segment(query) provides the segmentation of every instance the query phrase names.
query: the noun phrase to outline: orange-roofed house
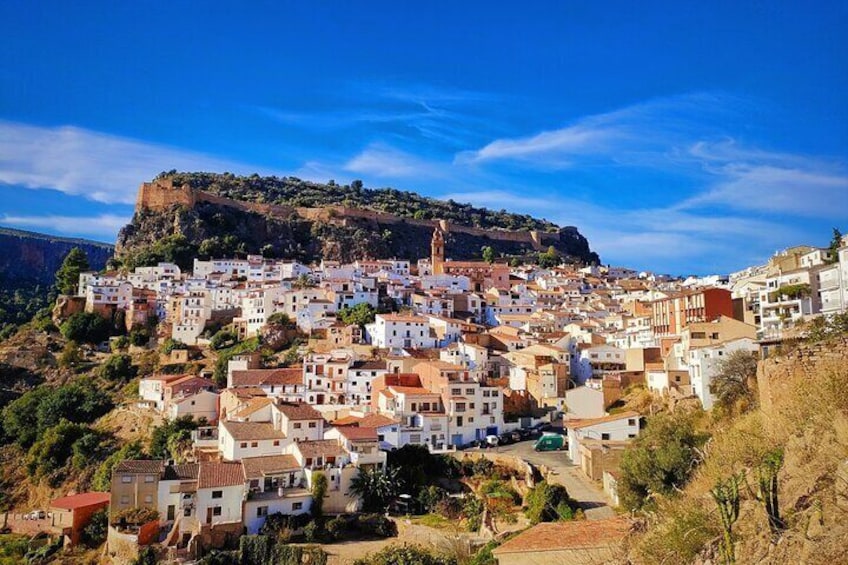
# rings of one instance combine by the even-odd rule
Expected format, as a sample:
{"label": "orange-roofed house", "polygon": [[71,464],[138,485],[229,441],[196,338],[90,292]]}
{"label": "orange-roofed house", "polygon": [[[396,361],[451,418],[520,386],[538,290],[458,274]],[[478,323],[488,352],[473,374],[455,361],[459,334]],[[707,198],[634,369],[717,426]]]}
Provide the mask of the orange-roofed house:
{"label": "orange-roofed house", "polygon": [[538,524],[507,541],[491,552],[499,565],[579,565],[615,563],[624,556],[623,543],[631,528],[630,522],[623,518],[612,518],[601,520],[589,520],[550,522]]}
{"label": "orange-roofed house", "polygon": [[93,514],[100,510],[108,507],[110,499],[110,492],[88,492],[55,499],[50,503],[51,521],[51,526],[62,534],[65,547],[77,545],[80,541],[83,530],[90,522]]}

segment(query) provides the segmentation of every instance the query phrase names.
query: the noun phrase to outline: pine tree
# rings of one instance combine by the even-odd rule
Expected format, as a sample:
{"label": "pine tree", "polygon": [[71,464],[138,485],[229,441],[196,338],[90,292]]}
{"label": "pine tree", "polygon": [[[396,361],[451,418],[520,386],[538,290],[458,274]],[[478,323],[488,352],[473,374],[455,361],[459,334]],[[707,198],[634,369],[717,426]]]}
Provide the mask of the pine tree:
{"label": "pine tree", "polygon": [[60,294],[72,295],[76,294],[80,273],[90,270],[90,268],[87,256],[83,250],[75,246],[66,256],[61,266],[56,273],[56,288]]}

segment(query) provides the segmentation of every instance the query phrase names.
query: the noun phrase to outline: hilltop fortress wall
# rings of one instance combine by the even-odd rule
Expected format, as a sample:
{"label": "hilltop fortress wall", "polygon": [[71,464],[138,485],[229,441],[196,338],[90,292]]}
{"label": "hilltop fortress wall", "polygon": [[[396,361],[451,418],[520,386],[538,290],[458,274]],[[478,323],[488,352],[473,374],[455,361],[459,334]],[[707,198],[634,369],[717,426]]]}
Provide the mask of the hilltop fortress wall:
{"label": "hilltop fortress wall", "polygon": [[560,241],[560,233],[554,232],[524,231],[511,231],[481,228],[452,224],[446,220],[422,220],[401,217],[386,213],[369,210],[339,206],[331,206],[318,208],[294,207],[271,204],[245,202],[222,197],[192,188],[187,184],[176,187],[171,179],[162,179],[140,185],[135,211],[148,210],[167,210],[174,206],[194,207],[200,203],[208,203],[235,208],[244,211],[279,217],[290,217],[294,214],[306,220],[351,225],[368,222],[378,225],[389,225],[406,224],[434,229],[438,227],[448,233],[459,233],[496,240],[530,245],[533,249],[541,250]]}

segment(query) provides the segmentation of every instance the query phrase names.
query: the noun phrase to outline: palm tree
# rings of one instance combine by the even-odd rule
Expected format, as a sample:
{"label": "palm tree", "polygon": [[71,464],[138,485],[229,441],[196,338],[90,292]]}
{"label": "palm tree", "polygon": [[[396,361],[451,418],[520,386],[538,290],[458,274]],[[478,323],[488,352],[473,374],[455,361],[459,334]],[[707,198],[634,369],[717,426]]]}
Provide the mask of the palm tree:
{"label": "palm tree", "polygon": [[360,468],[359,473],[351,480],[350,491],[360,499],[363,505],[362,509],[366,512],[383,512],[397,495],[398,483],[396,469],[389,469],[382,471],[370,466],[370,468]]}

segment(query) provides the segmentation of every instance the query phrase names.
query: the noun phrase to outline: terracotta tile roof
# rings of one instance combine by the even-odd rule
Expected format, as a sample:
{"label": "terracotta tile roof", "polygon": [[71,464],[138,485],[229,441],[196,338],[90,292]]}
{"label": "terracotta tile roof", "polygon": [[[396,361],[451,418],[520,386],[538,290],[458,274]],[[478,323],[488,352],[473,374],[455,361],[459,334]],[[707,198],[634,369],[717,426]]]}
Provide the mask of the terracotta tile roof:
{"label": "terracotta tile roof", "polygon": [[277,474],[288,471],[299,470],[302,469],[293,455],[286,454],[284,455],[277,455],[247,458],[242,459],[245,475],[247,479],[261,478],[267,475]]}
{"label": "terracotta tile roof", "polygon": [[319,420],[323,419],[322,414],[310,405],[305,403],[282,402],[278,402],[276,406],[278,410],[286,416],[290,420]]}
{"label": "terracotta tile roof", "polygon": [[252,387],[276,385],[281,386],[302,384],[303,380],[302,368],[279,368],[277,369],[263,369],[237,370],[232,372],[232,385],[235,387]]}
{"label": "terracotta tile roof", "polygon": [[187,463],[189,464],[170,465],[166,466],[162,479],[163,480],[197,480],[199,468],[199,464],[195,463]]}
{"label": "terracotta tile roof", "polygon": [[385,361],[377,360],[370,360],[368,361],[358,361],[354,362],[351,368],[355,370],[386,370],[387,366]]}
{"label": "terracotta tile roof", "polygon": [[162,460],[126,460],[118,463],[113,472],[133,474],[160,474],[163,470],[166,462]]}
{"label": "terracotta tile roof", "polygon": [[285,435],[282,431],[275,429],[271,423],[263,422],[244,422],[224,421],[221,424],[236,441],[250,441],[274,439],[285,439]]}
{"label": "terracotta tile roof", "polygon": [[337,428],[339,433],[349,440],[352,441],[378,441],[377,432],[376,428],[370,427],[364,427],[344,426]]}
{"label": "terracotta tile roof", "polygon": [[201,462],[199,465],[198,484],[198,488],[208,488],[232,486],[243,484],[245,480],[244,468],[241,462]]}
{"label": "terracotta tile roof", "polygon": [[630,521],[620,518],[613,518],[601,520],[582,520],[541,523],[536,525],[504,543],[492,551],[495,556],[506,554],[551,551],[575,549],[585,549],[606,547],[620,543],[630,531]]}
{"label": "terracotta tile roof", "polygon": [[252,397],[248,400],[247,404],[237,411],[233,416],[235,418],[244,418],[272,404],[273,404],[273,399],[267,397],[263,397]]}
{"label": "terracotta tile roof", "polygon": [[294,444],[303,456],[311,458],[326,457],[337,457],[347,453],[337,441],[332,439],[330,440],[323,440],[305,441],[297,442]]}
{"label": "terracotta tile roof", "polygon": [[575,420],[569,421],[567,427],[570,429],[579,429],[605,423],[626,419],[635,418],[637,419],[641,417],[640,413],[633,411],[628,411],[598,418]]}
{"label": "terracotta tile roof", "polygon": [[377,428],[398,423],[396,420],[381,414],[377,414],[369,413],[360,420],[359,427]]}
{"label": "terracotta tile roof", "polygon": [[152,375],[148,377],[143,378],[142,381],[161,381],[165,383],[169,383],[181,380],[187,377],[191,377],[193,375],[183,374],[177,374],[173,375],[163,374],[161,375]]}
{"label": "terracotta tile roof", "polygon": [[100,505],[108,505],[110,498],[110,492],[88,492],[54,499],[50,504],[50,508],[58,508],[68,510],[73,510],[86,507]]}

